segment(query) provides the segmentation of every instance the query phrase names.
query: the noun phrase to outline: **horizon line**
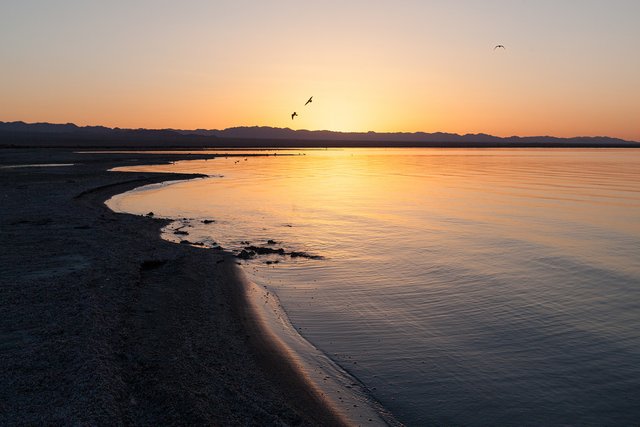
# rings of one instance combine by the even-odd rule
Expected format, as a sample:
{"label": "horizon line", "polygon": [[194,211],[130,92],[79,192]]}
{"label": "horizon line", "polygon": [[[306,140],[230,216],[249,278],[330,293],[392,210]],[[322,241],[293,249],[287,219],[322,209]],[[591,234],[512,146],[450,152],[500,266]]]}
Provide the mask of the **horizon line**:
{"label": "horizon line", "polygon": [[605,135],[586,135],[562,136],[557,136],[549,134],[527,135],[518,135],[500,136],[483,132],[471,132],[463,133],[439,131],[430,132],[426,131],[374,131],[370,130],[366,131],[345,131],[325,129],[294,129],[287,127],[282,127],[263,125],[238,125],[221,129],[217,128],[178,128],[170,127],[158,128],[106,126],[104,125],[79,125],[73,122],[57,123],[44,121],[28,122],[22,120],[6,121],[0,120],[0,124],[48,125],[57,126],[73,126],[80,129],[85,128],[101,128],[113,130],[148,131],[199,132],[197,131],[216,132],[223,132],[236,129],[266,129],[281,130],[293,132],[310,132],[342,134],[349,135],[367,134],[376,135],[414,135],[418,134],[433,135],[440,134],[463,137],[468,136],[484,136],[503,139],[520,138],[520,139],[531,138],[549,138],[566,139],[589,138],[603,138],[620,140],[621,141],[640,144],[640,140],[635,140],[627,139]]}

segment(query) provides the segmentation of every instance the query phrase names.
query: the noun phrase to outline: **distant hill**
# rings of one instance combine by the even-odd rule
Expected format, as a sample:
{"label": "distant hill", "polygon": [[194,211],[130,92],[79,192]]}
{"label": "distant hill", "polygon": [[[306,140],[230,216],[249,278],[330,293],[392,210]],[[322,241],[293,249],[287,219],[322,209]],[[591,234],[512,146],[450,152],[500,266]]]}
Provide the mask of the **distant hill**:
{"label": "distant hill", "polygon": [[433,143],[506,143],[517,145],[532,143],[540,144],[559,143],[578,144],[582,143],[613,144],[639,144],[634,142],[604,136],[563,138],[548,136],[520,137],[516,136],[506,137],[499,137],[481,133],[460,135],[459,134],[438,132],[434,133],[417,132],[413,133],[402,132],[394,133],[359,132],[340,132],[324,130],[313,131],[307,130],[294,130],[287,128],[255,127],[235,127],[222,130],[178,130],[180,133],[213,136],[221,138],[287,140],[292,139],[310,141],[314,140],[321,141],[358,141],[381,142],[416,143],[426,142]]}
{"label": "distant hill", "polygon": [[38,123],[29,124],[22,122],[0,122],[0,146],[36,146],[59,147],[92,147],[125,148],[135,147],[150,148],[157,148],[178,146],[191,147],[202,147],[209,146],[218,139],[214,136],[207,136],[191,135],[170,130],[126,129],[91,126],[80,127],[72,123],[62,124]]}
{"label": "distant hill", "polygon": [[423,133],[425,132],[401,133],[350,132],[295,130],[287,128],[259,127],[236,127],[223,130],[135,129],[110,128],[102,126],[90,126],[80,127],[71,123],[64,124],[9,122],[0,122],[0,146],[94,147],[117,148],[165,148],[244,147],[332,147],[340,146],[361,147],[635,147],[640,148],[640,143],[605,136],[562,138],[547,136],[519,137],[500,137],[484,134]]}

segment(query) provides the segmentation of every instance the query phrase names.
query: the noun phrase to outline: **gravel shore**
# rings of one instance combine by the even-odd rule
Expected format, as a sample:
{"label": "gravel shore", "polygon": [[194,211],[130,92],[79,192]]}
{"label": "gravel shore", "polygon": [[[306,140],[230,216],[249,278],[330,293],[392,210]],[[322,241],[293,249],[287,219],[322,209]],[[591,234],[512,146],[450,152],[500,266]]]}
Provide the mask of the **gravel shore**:
{"label": "gravel shore", "polygon": [[[181,160],[187,155],[111,154],[78,154],[64,149],[1,149],[0,154],[0,392],[0,425],[66,424],[119,425],[335,425],[344,423],[309,388],[304,378],[293,369],[278,349],[255,336],[260,333],[244,304],[243,290],[236,273],[235,259],[224,252],[168,243],[158,236],[164,220],[110,212],[102,203],[111,196],[145,184],[195,177],[191,175],[106,172],[110,167]],[[35,164],[74,164],[70,166],[16,167]]]}

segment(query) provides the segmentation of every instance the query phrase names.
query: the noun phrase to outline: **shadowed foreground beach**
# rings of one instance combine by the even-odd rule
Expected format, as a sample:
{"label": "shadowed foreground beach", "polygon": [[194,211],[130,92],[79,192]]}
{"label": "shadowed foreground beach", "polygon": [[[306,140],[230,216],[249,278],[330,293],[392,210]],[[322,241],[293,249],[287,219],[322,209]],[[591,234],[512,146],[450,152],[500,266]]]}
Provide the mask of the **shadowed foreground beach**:
{"label": "shadowed foreground beach", "polygon": [[[187,155],[77,154],[64,150],[6,150],[0,154],[0,284],[0,425],[64,424],[103,425],[121,424],[150,425],[184,424],[301,425],[338,425],[344,422],[317,397],[276,346],[262,336],[260,327],[248,311],[234,258],[223,252],[170,243],[159,238],[159,230],[167,221],[110,212],[102,203],[112,195],[143,185],[169,180],[194,178],[188,175],[106,172],[110,167],[185,159]],[[71,166],[35,167],[6,167],[37,164],[75,164]]]}

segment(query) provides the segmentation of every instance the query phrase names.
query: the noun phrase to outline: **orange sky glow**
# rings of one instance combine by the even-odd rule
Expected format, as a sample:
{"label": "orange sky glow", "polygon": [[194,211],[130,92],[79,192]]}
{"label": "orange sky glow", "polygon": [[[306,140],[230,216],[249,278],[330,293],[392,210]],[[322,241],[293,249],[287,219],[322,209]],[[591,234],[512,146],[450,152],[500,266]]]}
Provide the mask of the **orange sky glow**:
{"label": "orange sky glow", "polygon": [[[42,121],[138,128],[220,129],[237,126],[266,126],[345,131],[487,133],[497,135],[611,136],[640,141],[640,28],[635,21],[640,14],[640,1],[486,1],[325,2],[313,5],[284,0],[275,2],[237,1],[141,2],[55,2],[34,1],[3,4],[0,19],[0,54],[4,76],[0,81],[0,121]],[[314,102],[304,107],[304,102],[313,94]],[[497,44],[505,44],[506,50],[492,48]],[[293,110],[300,116],[290,120]]]}

